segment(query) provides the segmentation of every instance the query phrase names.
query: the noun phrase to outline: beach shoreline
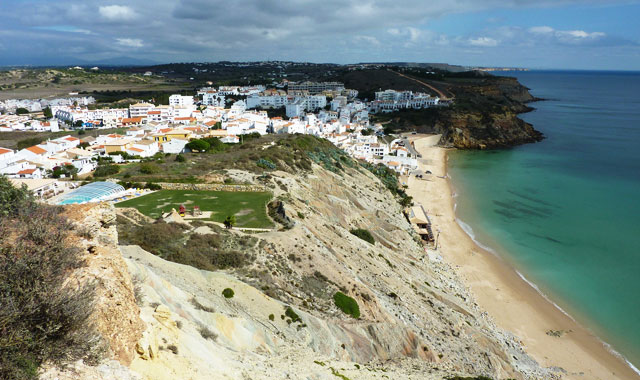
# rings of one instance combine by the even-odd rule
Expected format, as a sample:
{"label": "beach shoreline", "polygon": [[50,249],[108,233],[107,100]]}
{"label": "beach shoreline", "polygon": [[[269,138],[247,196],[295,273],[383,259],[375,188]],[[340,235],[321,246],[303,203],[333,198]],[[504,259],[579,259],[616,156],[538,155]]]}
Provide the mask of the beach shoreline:
{"label": "beach shoreline", "polygon": [[422,156],[419,160],[420,170],[433,172],[423,179],[407,177],[407,193],[413,197],[415,203],[423,206],[428,213],[438,237],[438,251],[433,254],[442,256],[443,260],[452,266],[471,292],[479,306],[488,313],[499,327],[512,333],[519,338],[526,351],[544,367],[563,368],[559,373],[565,379],[640,379],[639,375],[622,358],[609,350],[602,341],[586,328],[578,323],[543,294],[508,263],[480,246],[464,231],[456,216],[452,186],[447,175],[447,149],[435,146],[440,136],[411,135],[410,139]]}

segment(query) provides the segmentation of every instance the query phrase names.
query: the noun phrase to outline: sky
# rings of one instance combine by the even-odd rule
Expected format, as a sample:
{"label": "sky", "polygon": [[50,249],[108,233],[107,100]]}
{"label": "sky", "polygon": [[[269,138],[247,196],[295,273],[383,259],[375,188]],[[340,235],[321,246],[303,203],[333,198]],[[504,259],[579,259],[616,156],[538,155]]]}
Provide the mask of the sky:
{"label": "sky", "polygon": [[431,1],[425,0],[170,0],[0,0],[0,65],[46,65],[101,62],[117,59],[147,63],[282,60],[339,63],[380,62],[439,62],[469,66],[501,66],[551,69],[640,70],[640,1],[592,0],[468,0]]}

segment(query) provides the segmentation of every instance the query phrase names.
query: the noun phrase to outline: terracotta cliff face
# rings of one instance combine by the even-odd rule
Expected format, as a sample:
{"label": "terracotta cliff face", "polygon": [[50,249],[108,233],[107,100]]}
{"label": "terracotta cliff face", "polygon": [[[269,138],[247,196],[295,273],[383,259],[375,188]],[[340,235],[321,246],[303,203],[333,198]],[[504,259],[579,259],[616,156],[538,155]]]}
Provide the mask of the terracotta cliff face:
{"label": "terracotta cliff face", "polygon": [[115,211],[112,205],[105,204],[93,205],[85,205],[69,206],[66,215],[74,222],[80,225],[84,235],[77,243],[86,249],[85,266],[76,270],[70,277],[68,281],[89,282],[95,283],[96,298],[94,311],[92,315],[93,322],[100,334],[109,346],[109,357],[118,361],[124,365],[129,365],[134,357],[134,350],[137,342],[140,338],[145,327],[140,317],[140,311],[134,296],[134,286],[121,254],[117,245],[117,233],[115,225]]}

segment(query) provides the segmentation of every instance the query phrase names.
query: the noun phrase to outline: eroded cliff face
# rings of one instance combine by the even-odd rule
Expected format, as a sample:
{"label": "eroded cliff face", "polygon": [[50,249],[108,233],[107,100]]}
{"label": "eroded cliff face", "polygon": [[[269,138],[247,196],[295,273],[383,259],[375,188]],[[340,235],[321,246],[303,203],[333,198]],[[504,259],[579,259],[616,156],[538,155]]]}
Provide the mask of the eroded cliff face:
{"label": "eroded cliff face", "polygon": [[441,119],[436,121],[434,128],[443,134],[440,144],[463,149],[476,149],[501,148],[539,141],[544,138],[541,132],[534,129],[532,125],[519,118],[518,114],[534,110],[526,104],[536,100],[530,93],[529,89],[519,83],[515,78],[501,77],[488,82],[465,86],[457,90],[462,102],[468,102],[474,105],[465,104],[461,107],[453,106],[451,110],[444,111]]}
{"label": "eroded cliff face", "polygon": [[[258,234],[234,230],[225,232],[251,241],[244,250],[253,257],[250,265],[241,269],[210,272],[166,261],[136,246],[120,246],[122,257],[96,261],[94,276],[101,279],[101,297],[105,312],[96,314],[103,333],[112,343],[114,356],[121,362],[108,362],[99,370],[80,368],[87,378],[104,379],[124,378],[139,379],[244,379],[327,379],[343,376],[350,379],[404,378],[409,379],[440,379],[454,375],[484,375],[496,379],[551,378],[547,371],[526,355],[516,338],[496,328],[490,319],[479,309],[452,270],[436,256],[427,254],[419,245],[397,202],[381,183],[366,170],[349,168],[337,174],[314,165],[313,173],[294,175],[279,171],[259,180],[254,174],[236,171],[229,173],[236,181],[264,182],[283,203],[287,216],[296,222],[292,229]],[[337,309],[332,297],[338,290],[356,299],[362,315],[356,320]],[[89,220],[96,230],[103,231],[116,213],[110,206],[96,206],[101,216]],[[373,246],[350,233],[352,228],[364,228],[371,232],[377,242]],[[111,232],[92,239],[100,253],[103,245],[112,247],[114,237]],[[139,291],[137,310],[131,278],[135,278]],[[224,233],[201,225],[198,233]],[[225,298],[221,292],[228,287],[234,291],[233,298]],[[127,211],[129,219],[144,224],[144,218],[131,218],[131,211]]]}
{"label": "eroded cliff face", "polygon": [[440,145],[453,147],[461,149],[480,149],[503,148],[540,141],[544,138],[541,133],[533,128],[531,124],[525,122],[512,112],[486,114],[468,113],[463,115],[457,114],[450,115],[447,119],[436,122],[433,129],[442,135]]}
{"label": "eroded cliff face", "polygon": [[42,379],[126,379],[133,378],[127,367],[134,358],[134,349],[145,327],[139,315],[141,311],[135,301],[134,290],[130,275],[117,245],[118,240],[115,224],[115,209],[109,204],[67,206],[65,214],[76,227],[77,233],[72,236],[76,246],[81,247],[84,253],[84,266],[74,271],[66,281],[70,290],[87,283],[93,284],[95,291],[95,305],[89,320],[104,340],[95,344],[104,344],[104,361],[97,367],[89,366],[80,361],[65,368],[46,367],[41,376]]}
{"label": "eroded cliff face", "polygon": [[544,138],[543,134],[518,117],[519,114],[533,110],[527,103],[538,100],[530,94],[529,89],[519,83],[515,78],[487,76],[478,76],[448,87],[455,96],[452,106],[419,110],[403,111],[383,116],[390,119],[391,125],[404,130],[414,130],[425,133],[442,134],[439,145],[464,149],[482,149],[503,148],[540,141]]}

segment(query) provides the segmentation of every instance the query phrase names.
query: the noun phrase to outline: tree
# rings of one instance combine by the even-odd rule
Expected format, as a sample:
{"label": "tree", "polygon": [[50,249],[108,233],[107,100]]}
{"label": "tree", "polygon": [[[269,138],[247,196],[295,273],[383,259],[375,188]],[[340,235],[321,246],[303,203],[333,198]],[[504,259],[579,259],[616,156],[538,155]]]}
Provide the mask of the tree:
{"label": "tree", "polygon": [[187,148],[193,151],[204,152],[205,152],[210,148],[210,144],[206,141],[199,139],[195,139],[186,144],[186,148]]}
{"label": "tree", "polygon": [[410,196],[405,196],[401,198],[400,205],[405,208],[411,206],[413,203],[413,198]]}
{"label": "tree", "polygon": [[77,128],[81,128],[83,126],[83,122],[82,120],[79,120],[75,121],[73,125]]}
{"label": "tree", "polygon": [[231,229],[236,223],[235,215],[229,215],[231,216],[227,216],[223,223],[224,225],[227,229]]}
{"label": "tree", "polygon": [[50,107],[48,105],[43,111],[44,117],[48,119],[54,118]]}
{"label": "tree", "polygon": [[19,188],[14,187],[7,177],[3,175],[0,175],[0,216],[6,217],[9,216],[14,215],[21,209],[33,203],[33,195],[24,184]]}
{"label": "tree", "polygon": [[15,112],[16,114],[17,115],[21,115],[28,114],[31,112],[28,109],[19,107],[21,108],[17,108]]}

